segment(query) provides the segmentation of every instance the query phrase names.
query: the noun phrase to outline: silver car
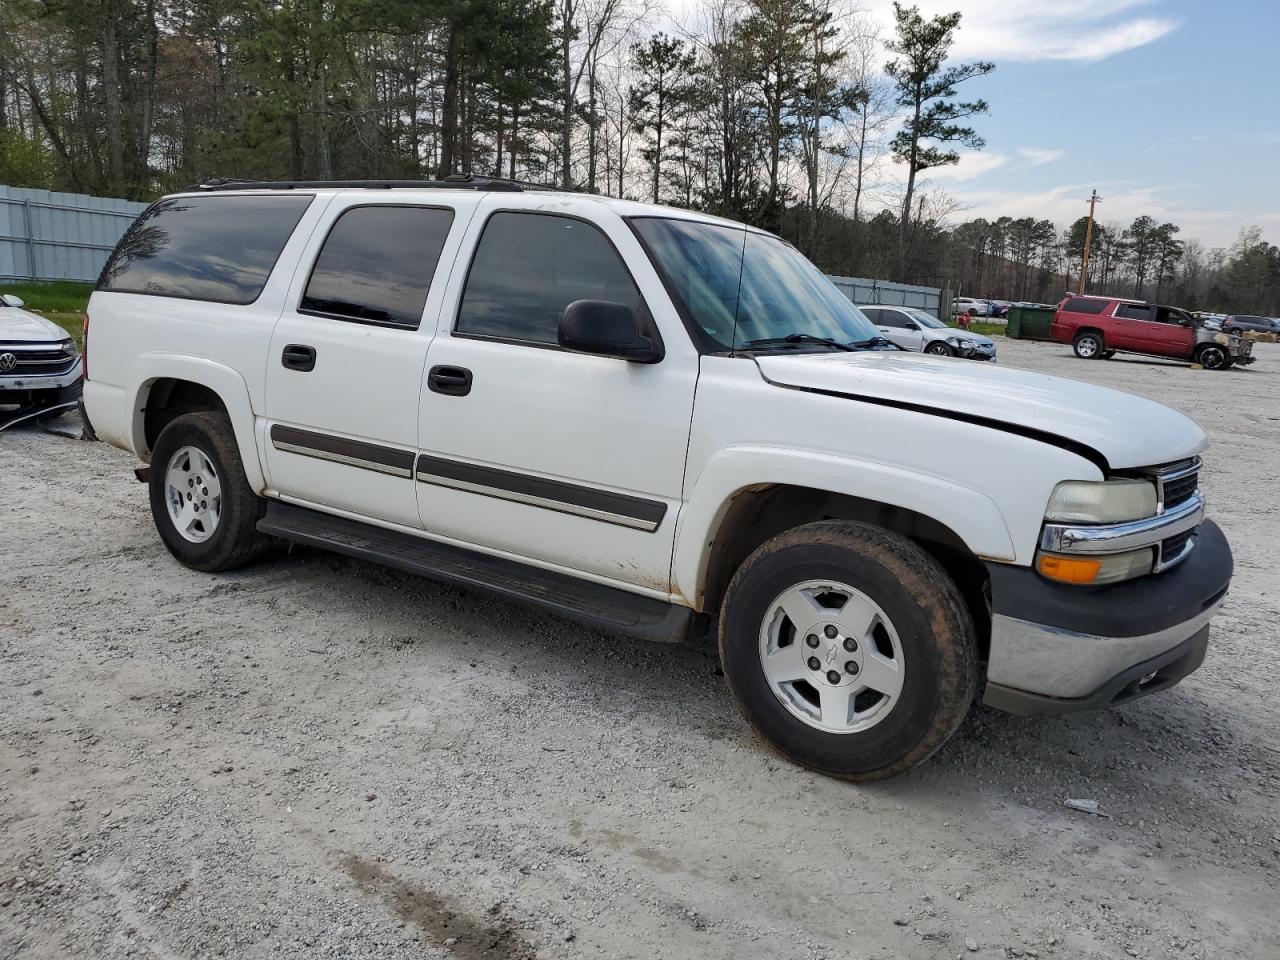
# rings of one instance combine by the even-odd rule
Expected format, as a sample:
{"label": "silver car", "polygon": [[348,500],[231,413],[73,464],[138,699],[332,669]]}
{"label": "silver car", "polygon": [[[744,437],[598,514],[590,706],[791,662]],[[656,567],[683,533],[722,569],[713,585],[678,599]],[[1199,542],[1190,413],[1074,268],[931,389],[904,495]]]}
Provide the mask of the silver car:
{"label": "silver car", "polygon": [[995,361],[997,352],[995,343],[988,337],[948,326],[923,310],[907,307],[876,305],[860,305],[859,309],[873,322],[887,339],[905,349],[929,354]]}

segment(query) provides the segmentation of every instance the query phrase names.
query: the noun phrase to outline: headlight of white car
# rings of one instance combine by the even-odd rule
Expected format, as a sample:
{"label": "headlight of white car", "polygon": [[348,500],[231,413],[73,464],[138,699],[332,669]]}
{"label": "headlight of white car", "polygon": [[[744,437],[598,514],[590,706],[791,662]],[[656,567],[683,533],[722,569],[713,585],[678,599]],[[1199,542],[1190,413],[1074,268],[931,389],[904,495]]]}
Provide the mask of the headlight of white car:
{"label": "headlight of white car", "polygon": [[77,347],[74,341],[69,340],[62,344],[62,352],[69,356],[75,356],[79,353]]}
{"label": "headlight of white car", "polygon": [[1157,510],[1157,493],[1154,484],[1146,480],[1121,479],[1106,481],[1067,481],[1059,483],[1053,490],[1046,512],[1046,519],[1053,522],[1114,523],[1141,519],[1154,516]]}

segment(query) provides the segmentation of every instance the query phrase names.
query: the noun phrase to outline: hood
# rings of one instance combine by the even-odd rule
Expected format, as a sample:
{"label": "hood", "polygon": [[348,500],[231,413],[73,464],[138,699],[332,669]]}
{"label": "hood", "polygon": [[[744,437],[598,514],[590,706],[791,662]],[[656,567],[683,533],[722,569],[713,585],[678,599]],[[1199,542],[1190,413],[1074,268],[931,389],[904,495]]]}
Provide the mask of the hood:
{"label": "hood", "polygon": [[1161,404],[1132,394],[1080,382],[1026,371],[908,353],[865,353],[786,354],[759,355],[754,358],[765,379],[775,385],[846,395],[853,399],[923,408],[989,422],[994,429],[1005,423],[1014,429],[1053,435],[1101,454],[1113,470],[1172,462],[1199,454],[1208,446],[1207,436],[1195,421]]}
{"label": "hood", "polygon": [[71,338],[64,330],[49,320],[20,308],[0,306],[0,342],[16,343],[21,342],[46,343],[64,341]]}

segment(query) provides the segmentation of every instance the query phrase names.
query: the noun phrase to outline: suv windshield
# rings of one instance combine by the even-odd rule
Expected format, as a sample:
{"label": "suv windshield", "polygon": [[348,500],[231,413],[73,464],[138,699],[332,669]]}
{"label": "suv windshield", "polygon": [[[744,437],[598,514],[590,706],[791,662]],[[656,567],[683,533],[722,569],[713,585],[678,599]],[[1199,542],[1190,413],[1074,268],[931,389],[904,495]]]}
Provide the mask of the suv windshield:
{"label": "suv windshield", "polygon": [[684,315],[719,349],[808,351],[876,347],[887,343],[872,323],[811,263],[788,244],[776,238],[737,227],[672,219],[643,217],[631,221]]}

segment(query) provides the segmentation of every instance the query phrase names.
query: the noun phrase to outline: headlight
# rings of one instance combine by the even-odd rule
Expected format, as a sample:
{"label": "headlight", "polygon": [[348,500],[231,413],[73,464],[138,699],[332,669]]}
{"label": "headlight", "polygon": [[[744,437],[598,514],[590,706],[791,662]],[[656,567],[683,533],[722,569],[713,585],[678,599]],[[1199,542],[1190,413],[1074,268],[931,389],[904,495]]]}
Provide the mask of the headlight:
{"label": "headlight", "polygon": [[73,340],[67,340],[62,346],[62,352],[69,356],[76,356],[78,352],[76,345]]}
{"label": "headlight", "polygon": [[1096,481],[1064,481],[1055,486],[1046,511],[1046,519],[1053,522],[1114,523],[1153,517],[1157,510],[1157,495],[1155,485],[1145,480],[1122,479],[1102,482]]}
{"label": "headlight", "polygon": [[1037,569],[1046,578],[1065,583],[1085,585],[1099,585],[1127,580],[1149,574],[1154,566],[1154,550],[1151,546],[1122,553],[1091,557],[1077,556],[1071,557],[1042,552],[1037,557]]}

